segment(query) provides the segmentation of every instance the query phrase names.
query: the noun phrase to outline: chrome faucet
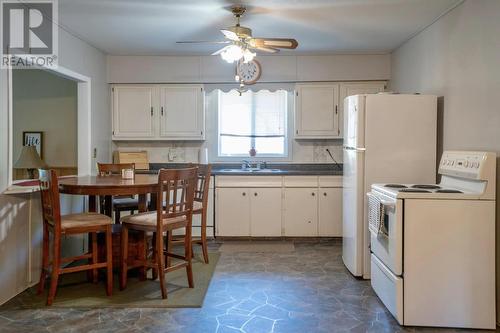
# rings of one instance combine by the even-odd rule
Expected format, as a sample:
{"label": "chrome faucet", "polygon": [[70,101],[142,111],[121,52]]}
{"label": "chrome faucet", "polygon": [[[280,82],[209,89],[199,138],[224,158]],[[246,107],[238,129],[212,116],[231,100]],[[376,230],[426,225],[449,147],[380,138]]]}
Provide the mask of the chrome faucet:
{"label": "chrome faucet", "polygon": [[250,161],[246,160],[242,160],[242,168],[243,170],[248,168],[252,168],[252,165]]}

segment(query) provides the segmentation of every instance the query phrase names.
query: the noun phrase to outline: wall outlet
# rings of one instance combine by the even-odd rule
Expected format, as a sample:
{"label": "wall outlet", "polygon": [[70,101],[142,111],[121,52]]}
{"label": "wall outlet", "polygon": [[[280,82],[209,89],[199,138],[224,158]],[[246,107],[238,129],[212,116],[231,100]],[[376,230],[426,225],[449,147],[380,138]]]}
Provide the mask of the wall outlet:
{"label": "wall outlet", "polygon": [[168,161],[170,162],[175,161],[175,160],[177,157],[177,150],[174,148],[170,148],[169,150],[168,157]]}

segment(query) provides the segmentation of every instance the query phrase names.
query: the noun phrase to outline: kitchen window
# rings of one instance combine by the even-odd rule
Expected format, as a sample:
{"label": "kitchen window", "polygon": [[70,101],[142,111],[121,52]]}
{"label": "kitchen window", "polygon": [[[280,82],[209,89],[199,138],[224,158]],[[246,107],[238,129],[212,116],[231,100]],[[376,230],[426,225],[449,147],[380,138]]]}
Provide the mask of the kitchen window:
{"label": "kitchen window", "polygon": [[288,157],[287,130],[287,92],[283,90],[270,91],[262,90],[255,92],[249,90],[241,94],[235,90],[224,92],[219,90],[218,103],[218,157],[248,157],[253,147],[256,151],[256,157]]}

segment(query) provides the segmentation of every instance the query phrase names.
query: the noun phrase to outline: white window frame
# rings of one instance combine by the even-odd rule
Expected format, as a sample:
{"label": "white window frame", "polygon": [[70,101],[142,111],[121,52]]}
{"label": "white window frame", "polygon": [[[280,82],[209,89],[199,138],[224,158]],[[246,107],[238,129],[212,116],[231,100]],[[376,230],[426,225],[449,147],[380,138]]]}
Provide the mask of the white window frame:
{"label": "white window frame", "polygon": [[214,90],[211,97],[212,101],[207,104],[209,111],[213,114],[212,119],[212,123],[214,128],[212,140],[212,143],[209,148],[210,150],[211,160],[215,162],[233,162],[245,160],[250,161],[281,162],[289,162],[293,160],[292,153],[293,127],[294,97],[294,91],[283,90],[286,92],[286,110],[285,119],[286,125],[284,149],[284,155],[270,154],[264,154],[253,157],[247,154],[227,156],[223,155],[219,156],[220,149],[219,144],[219,96],[222,91],[218,90]]}

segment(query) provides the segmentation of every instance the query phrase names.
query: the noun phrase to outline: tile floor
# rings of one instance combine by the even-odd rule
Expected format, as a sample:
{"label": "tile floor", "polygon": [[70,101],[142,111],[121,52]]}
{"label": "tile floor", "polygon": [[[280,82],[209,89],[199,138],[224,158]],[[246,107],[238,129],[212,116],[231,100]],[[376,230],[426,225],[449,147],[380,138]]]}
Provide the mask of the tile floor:
{"label": "tile floor", "polygon": [[[371,290],[369,282],[353,278],[342,265],[340,241],[296,243],[296,251],[289,253],[246,253],[222,254],[202,308],[190,309],[57,309],[0,311],[0,332],[140,332],[174,332],[178,333],[197,332],[238,333],[283,332],[287,333],[346,332],[469,332],[465,330],[412,328],[403,328],[398,325]],[[211,250],[216,251],[218,244],[211,244]]]}

